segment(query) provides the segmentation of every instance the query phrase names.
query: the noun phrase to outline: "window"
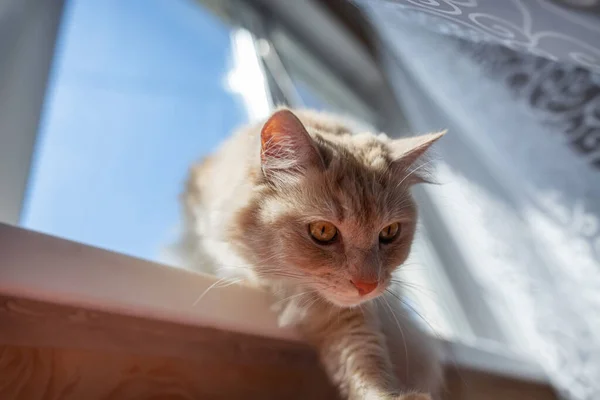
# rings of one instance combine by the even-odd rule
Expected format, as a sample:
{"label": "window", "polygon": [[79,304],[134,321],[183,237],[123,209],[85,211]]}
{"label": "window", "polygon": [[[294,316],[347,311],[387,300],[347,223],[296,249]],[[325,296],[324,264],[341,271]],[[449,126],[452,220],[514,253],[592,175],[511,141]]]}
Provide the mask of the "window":
{"label": "window", "polygon": [[[351,114],[374,128],[390,121],[402,121],[402,112],[386,94],[389,90],[377,65],[348,48],[336,53],[342,41],[320,31],[312,16],[296,19],[296,23],[308,23],[312,38],[326,47],[315,51],[315,43],[299,36],[297,30],[281,26],[273,15],[250,14],[250,2],[236,2],[234,12],[243,14],[229,26],[192,0],[150,2],[142,0],[93,2],[66,0],[57,54],[47,95],[21,222],[25,227],[122,253],[165,262],[164,251],[175,241],[180,217],[177,199],[190,164],[215,148],[237,125],[266,116],[275,104],[284,103]],[[192,305],[202,289],[215,287],[218,279],[170,269],[0,225],[4,238],[3,294],[76,304],[169,319],[176,322],[209,324],[225,329],[245,327],[248,333],[288,339],[295,337],[295,331],[278,330],[261,292],[230,287],[226,294],[213,297],[212,315],[199,315]],[[4,191],[0,199],[0,221],[15,223],[32,146],[42,89],[63,2],[23,2],[12,0],[0,12],[0,20],[9,10],[13,19],[2,44],[10,44],[4,61],[0,101],[0,182]],[[481,337],[472,320],[487,320],[473,313],[478,307],[475,287],[447,265],[456,266],[463,261],[446,256],[457,252],[441,249],[451,234],[434,214],[444,210],[417,190],[423,213],[431,218],[421,226],[411,258],[403,270],[406,301],[425,327],[448,339]],[[482,362],[481,354],[468,351],[459,362],[474,355],[469,364],[479,369],[528,377],[543,381],[545,376],[516,356],[516,364],[498,362],[494,356]],[[271,2],[274,8],[314,7],[314,2]],[[431,120],[430,106],[413,112]],[[52,263],[54,279],[48,280],[44,268]],[[226,7],[222,1],[204,0],[214,7]],[[453,358],[461,346],[450,346]],[[463,307],[470,298],[475,307]]]}
{"label": "window", "polygon": [[212,150],[234,129],[248,119],[243,99],[230,84],[236,61],[230,27],[195,2],[184,0],[161,2],[111,0],[98,2],[71,0],[66,5],[39,137],[34,156],[33,168],[22,215],[22,224],[27,228],[151,260],[162,260],[164,250],[175,238],[180,216],[177,198],[191,163]]}

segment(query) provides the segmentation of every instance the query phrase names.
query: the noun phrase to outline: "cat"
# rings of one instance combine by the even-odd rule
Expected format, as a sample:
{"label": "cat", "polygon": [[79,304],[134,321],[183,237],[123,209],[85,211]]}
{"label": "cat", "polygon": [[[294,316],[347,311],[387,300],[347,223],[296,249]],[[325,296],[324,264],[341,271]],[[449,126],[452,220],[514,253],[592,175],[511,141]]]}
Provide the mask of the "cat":
{"label": "cat", "polygon": [[422,400],[436,398],[443,382],[435,342],[419,330],[398,304],[382,298],[391,283],[391,274],[408,257],[416,226],[416,206],[410,194],[411,185],[428,181],[421,168],[423,154],[445,132],[392,140],[384,134],[361,133],[356,123],[334,115],[314,111],[279,108],[265,122],[240,129],[214,153],[192,167],[182,198],[186,225],[183,241],[188,264],[205,272],[239,278],[268,289],[273,293],[281,324],[293,324],[316,349],[327,374],[344,399],[385,399]]}

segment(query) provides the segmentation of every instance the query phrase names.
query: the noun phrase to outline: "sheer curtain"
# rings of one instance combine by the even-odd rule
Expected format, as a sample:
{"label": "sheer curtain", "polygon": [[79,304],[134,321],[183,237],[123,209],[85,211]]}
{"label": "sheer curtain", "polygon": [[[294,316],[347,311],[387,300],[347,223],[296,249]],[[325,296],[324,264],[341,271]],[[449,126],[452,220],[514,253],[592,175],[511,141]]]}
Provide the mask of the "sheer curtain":
{"label": "sheer curtain", "polygon": [[[441,160],[438,177],[442,184],[422,194],[433,206],[438,219],[424,217],[429,232],[442,225],[446,236],[436,240],[441,248],[452,242],[457,258],[442,254],[442,260],[448,273],[457,275],[455,290],[472,294],[462,297],[467,314],[472,318],[476,336],[517,347],[539,362],[565,397],[579,400],[600,398],[600,247],[600,76],[594,73],[593,47],[586,47],[588,58],[577,59],[553,46],[533,51],[541,57],[489,44],[488,36],[479,43],[460,40],[422,27],[419,21],[431,17],[434,4],[462,12],[466,6],[477,7],[476,1],[396,1],[363,0],[356,2],[366,10],[380,36],[387,70],[415,132],[449,127],[449,133],[438,148]],[[413,17],[418,7],[426,10],[421,17]],[[550,61],[565,58],[566,64]]]}

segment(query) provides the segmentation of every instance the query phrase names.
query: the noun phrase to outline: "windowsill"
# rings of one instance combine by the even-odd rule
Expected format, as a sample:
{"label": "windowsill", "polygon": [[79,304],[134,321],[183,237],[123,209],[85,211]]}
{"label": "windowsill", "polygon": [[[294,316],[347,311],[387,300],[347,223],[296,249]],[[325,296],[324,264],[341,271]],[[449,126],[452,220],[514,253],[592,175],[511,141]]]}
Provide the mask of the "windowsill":
{"label": "windowsill", "polygon": [[[0,224],[0,295],[28,299],[113,313],[193,326],[207,327],[285,341],[300,341],[299,336],[292,330],[278,327],[275,315],[270,310],[267,294],[242,285],[218,286],[210,290],[194,305],[200,295],[218,280],[214,277],[136,259],[80,244]],[[547,380],[545,374],[539,367],[508,351],[481,344],[469,344],[444,341],[443,346],[446,365],[504,377],[545,384]]]}

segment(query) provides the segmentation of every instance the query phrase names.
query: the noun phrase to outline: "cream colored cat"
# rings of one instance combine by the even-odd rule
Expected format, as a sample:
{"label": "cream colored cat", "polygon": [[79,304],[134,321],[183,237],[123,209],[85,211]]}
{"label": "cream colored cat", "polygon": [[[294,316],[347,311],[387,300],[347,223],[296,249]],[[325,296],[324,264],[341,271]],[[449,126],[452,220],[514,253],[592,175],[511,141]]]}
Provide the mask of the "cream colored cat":
{"label": "cream colored cat", "polygon": [[436,396],[441,384],[441,374],[433,343],[419,331],[397,303],[387,300],[394,310],[392,315],[382,296],[390,285],[391,273],[407,259],[415,231],[416,208],[409,191],[411,186],[424,180],[414,164],[443,133],[393,140],[384,135],[358,132],[354,124],[330,115],[307,111],[279,109],[263,124],[245,128],[237,132],[217,151],[192,169],[184,196],[187,230],[184,242],[190,265],[216,274],[242,278],[267,288],[274,294],[282,324],[294,324],[317,349],[326,371],[345,399],[428,399]]}

